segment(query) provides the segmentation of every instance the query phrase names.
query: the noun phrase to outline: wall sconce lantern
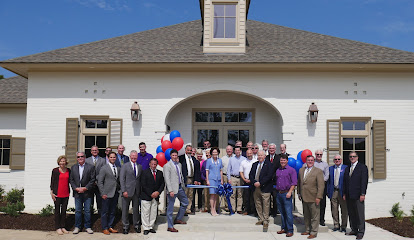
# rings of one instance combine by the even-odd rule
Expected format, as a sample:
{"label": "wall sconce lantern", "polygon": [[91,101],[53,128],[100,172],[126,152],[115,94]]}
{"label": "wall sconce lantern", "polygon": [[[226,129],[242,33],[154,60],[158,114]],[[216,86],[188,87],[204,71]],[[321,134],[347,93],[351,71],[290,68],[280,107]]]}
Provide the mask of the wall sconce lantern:
{"label": "wall sconce lantern", "polygon": [[312,103],[309,107],[308,114],[308,118],[309,122],[313,123],[316,122],[317,122],[318,114],[319,111],[316,104],[312,102]]}
{"label": "wall sconce lantern", "polygon": [[132,105],[130,111],[131,109],[131,117],[132,121],[139,121],[141,111],[139,106],[137,102],[135,101]]}

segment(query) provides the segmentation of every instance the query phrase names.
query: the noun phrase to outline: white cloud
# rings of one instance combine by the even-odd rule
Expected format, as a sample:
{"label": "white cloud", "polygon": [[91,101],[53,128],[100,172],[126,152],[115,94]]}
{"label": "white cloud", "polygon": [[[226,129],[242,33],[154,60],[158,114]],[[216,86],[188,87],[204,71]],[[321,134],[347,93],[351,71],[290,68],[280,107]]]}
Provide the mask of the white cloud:
{"label": "white cloud", "polygon": [[127,1],[125,0],[71,0],[73,1],[84,6],[89,7],[96,7],[105,10],[113,11],[116,10],[120,11],[124,10],[128,11],[132,9],[127,5]]}

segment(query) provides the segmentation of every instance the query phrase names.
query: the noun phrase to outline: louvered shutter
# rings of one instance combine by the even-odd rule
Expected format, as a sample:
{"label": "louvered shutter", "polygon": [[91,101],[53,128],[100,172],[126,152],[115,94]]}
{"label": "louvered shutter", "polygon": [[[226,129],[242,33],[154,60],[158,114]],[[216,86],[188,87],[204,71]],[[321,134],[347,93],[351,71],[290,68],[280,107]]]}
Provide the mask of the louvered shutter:
{"label": "louvered shutter", "polygon": [[386,179],[386,121],[384,120],[374,120],[373,123],[373,159],[374,167],[373,165],[374,178],[377,179]]}
{"label": "louvered shutter", "polygon": [[65,154],[67,158],[69,167],[73,165],[77,162],[76,157],[76,153],[78,150],[78,136],[79,132],[78,125],[79,127],[79,122],[77,118],[67,118],[66,121],[66,135],[65,150]]}
{"label": "louvered shutter", "polygon": [[327,161],[329,165],[333,165],[332,159],[333,159],[336,154],[340,154],[341,145],[340,136],[341,132],[340,121],[339,119],[336,119],[332,120],[327,120]]}
{"label": "louvered shutter", "polygon": [[110,119],[110,129],[109,134],[110,144],[109,144],[112,149],[116,149],[119,144],[122,144],[122,119]]}
{"label": "louvered shutter", "polygon": [[24,170],[25,166],[25,138],[12,138],[11,141],[11,156],[10,169],[15,170]]}

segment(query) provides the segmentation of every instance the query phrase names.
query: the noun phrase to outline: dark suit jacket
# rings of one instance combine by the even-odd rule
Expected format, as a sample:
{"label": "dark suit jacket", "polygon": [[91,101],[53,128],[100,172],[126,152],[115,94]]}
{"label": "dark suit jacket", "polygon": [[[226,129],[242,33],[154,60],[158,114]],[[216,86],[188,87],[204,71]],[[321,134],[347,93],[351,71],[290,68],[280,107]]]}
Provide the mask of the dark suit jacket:
{"label": "dark suit jacket", "polygon": [[367,166],[361,163],[359,161],[357,165],[356,165],[354,170],[352,176],[349,176],[350,169],[351,167],[346,168],[344,175],[344,196],[345,194],[347,199],[359,199],[361,195],[365,195],[366,193],[368,181],[368,171]]}
{"label": "dark suit jacket", "polygon": [[[83,176],[82,174],[82,179],[80,179],[79,168],[79,164],[76,164],[71,167],[71,172],[69,180],[73,191],[73,196],[76,198],[80,197],[81,195],[82,194],[86,197],[93,197],[93,192],[91,191],[94,185],[95,181],[95,167],[92,165],[85,162],[84,167]],[[84,187],[88,188],[86,192],[79,194],[75,189],[81,186]]]}
{"label": "dark suit jacket", "polygon": [[[149,168],[145,170],[144,169],[141,179],[142,187],[141,198],[142,200],[151,201],[152,199],[151,194],[156,191],[158,191],[161,195],[161,193],[164,189],[165,185],[163,174],[163,172],[159,170],[156,171],[156,180],[155,182],[154,177],[150,168]],[[159,197],[155,198],[158,202],[159,198]]]}
{"label": "dark suit jacket", "polygon": [[[264,160],[264,161],[260,174],[259,179],[261,191],[264,193],[269,193],[272,191],[273,185],[273,180],[272,182],[273,175],[275,171],[274,166],[270,161]],[[258,167],[259,161],[258,161],[254,163],[253,163],[249,176],[249,180],[250,178],[251,182],[252,187],[254,187],[254,183],[257,182],[255,179],[257,167]]]}
{"label": "dark suit jacket", "polygon": [[[186,184],[187,180],[188,173],[190,170],[190,166],[187,166],[187,161],[186,163],[185,155],[181,155],[180,157],[179,155],[179,162],[181,163],[182,167],[182,173],[184,177],[184,181]],[[200,162],[194,157],[191,157],[193,161],[194,167],[194,181],[196,181],[200,182],[201,180]]]}
{"label": "dark suit jacket", "polygon": [[271,162],[274,166],[274,170],[276,171],[280,166],[280,156],[277,155],[279,154],[275,154],[273,161],[272,163],[270,160],[270,156],[271,158],[270,154],[266,156],[265,160]]}
{"label": "dark suit jacket", "polygon": [[[329,167],[329,178],[327,184],[327,196],[331,199],[334,191],[334,177],[335,165]],[[343,196],[344,190],[343,192],[344,174],[347,167],[348,169],[348,166],[344,165],[341,166],[339,181],[338,187],[339,189],[339,196]]]}
{"label": "dark suit jacket", "polygon": [[[115,163],[115,164],[117,167],[121,167],[122,165],[119,159],[120,157],[120,156],[117,152],[116,156],[117,154],[117,159]],[[122,156],[124,163],[125,163],[130,161],[128,156],[124,155]]]}

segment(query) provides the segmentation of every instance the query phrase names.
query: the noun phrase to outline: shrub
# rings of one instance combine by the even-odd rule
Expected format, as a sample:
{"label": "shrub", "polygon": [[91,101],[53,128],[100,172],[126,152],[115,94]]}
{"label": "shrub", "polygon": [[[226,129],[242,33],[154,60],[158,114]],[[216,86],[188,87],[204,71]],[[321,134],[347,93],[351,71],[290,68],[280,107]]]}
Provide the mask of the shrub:
{"label": "shrub", "polygon": [[52,205],[48,204],[47,204],[45,208],[43,208],[39,211],[39,215],[43,217],[45,217],[50,216],[54,214],[54,207]]}
{"label": "shrub", "polygon": [[414,225],[414,204],[413,207],[411,210],[411,215],[410,220],[413,225]]}
{"label": "shrub", "polygon": [[68,212],[73,212],[74,213],[75,212],[75,208],[71,207],[72,208],[68,208],[67,211]]}
{"label": "shrub", "polygon": [[7,206],[0,208],[0,210],[8,215],[16,217],[17,216],[24,210],[25,206],[26,205],[22,204],[24,203],[19,201],[15,203],[7,203]]}
{"label": "shrub", "polygon": [[0,201],[2,201],[4,193],[5,193],[5,190],[3,185],[0,185]]}
{"label": "shrub", "polygon": [[398,202],[399,203],[395,203],[392,207],[390,211],[390,212],[394,218],[395,217],[399,222],[402,222],[403,218],[405,214],[404,213],[401,209],[400,203]]}
{"label": "shrub", "polygon": [[5,198],[6,202],[11,203],[23,202],[24,194],[24,189],[22,189],[12,188],[5,196]]}

